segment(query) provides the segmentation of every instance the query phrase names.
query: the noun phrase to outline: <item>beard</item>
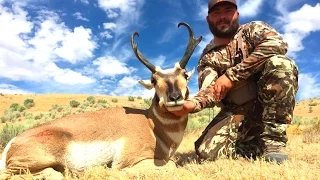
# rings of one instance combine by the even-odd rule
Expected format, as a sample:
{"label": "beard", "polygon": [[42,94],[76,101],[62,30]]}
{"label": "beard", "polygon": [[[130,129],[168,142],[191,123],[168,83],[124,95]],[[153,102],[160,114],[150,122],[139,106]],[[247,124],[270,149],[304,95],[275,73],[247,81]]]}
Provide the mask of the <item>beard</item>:
{"label": "beard", "polygon": [[[231,22],[225,19],[222,19],[215,24],[211,22],[208,22],[208,25],[210,30],[214,36],[221,38],[230,38],[234,36],[238,29],[240,25],[239,23],[239,19],[238,18],[231,21]],[[218,25],[223,24],[221,23],[229,24],[231,25],[227,28],[222,29],[218,29]]]}

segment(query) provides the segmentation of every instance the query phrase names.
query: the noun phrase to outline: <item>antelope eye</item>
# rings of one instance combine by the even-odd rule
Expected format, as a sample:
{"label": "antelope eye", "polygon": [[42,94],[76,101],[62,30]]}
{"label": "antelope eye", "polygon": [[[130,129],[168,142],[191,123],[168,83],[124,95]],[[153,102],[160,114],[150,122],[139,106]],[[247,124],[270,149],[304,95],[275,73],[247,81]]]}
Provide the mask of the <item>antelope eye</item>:
{"label": "antelope eye", "polygon": [[156,84],[156,79],[152,78],[151,81],[152,84]]}
{"label": "antelope eye", "polygon": [[189,76],[185,71],[184,76],[186,80],[187,78],[188,80]]}

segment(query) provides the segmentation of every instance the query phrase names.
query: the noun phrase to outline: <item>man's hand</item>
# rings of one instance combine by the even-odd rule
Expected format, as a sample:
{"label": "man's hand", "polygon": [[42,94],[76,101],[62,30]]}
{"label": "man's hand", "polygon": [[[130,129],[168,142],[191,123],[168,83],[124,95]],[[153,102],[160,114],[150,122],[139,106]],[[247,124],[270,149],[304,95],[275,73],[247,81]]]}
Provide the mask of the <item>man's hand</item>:
{"label": "man's hand", "polygon": [[189,100],[185,100],[184,104],[182,109],[177,111],[173,111],[171,112],[177,116],[183,116],[188,114],[194,110],[196,106],[194,102]]}
{"label": "man's hand", "polygon": [[216,97],[217,97],[218,102],[219,101],[224,98],[229,90],[233,87],[233,82],[225,75],[223,75],[219,77],[216,81],[213,88],[214,88]]}

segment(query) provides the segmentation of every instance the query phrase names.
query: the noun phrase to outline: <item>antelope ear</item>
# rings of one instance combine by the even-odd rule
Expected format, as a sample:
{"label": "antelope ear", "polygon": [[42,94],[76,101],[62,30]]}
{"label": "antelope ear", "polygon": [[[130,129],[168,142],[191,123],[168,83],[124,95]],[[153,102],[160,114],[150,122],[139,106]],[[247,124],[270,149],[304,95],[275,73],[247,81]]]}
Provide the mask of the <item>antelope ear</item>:
{"label": "antelope ear", "polygon": [[151,90],[153,87],[154,89],[154,84],[150,81],[152,80],[139,80],[138,82],[146,88],[146,89]]}
{"label": "antelope ear", "polygon": [[189,81],[194,73],[195,72],[195,68],[192,69],[192,70],[186,73],[187,75],[187,81]]}

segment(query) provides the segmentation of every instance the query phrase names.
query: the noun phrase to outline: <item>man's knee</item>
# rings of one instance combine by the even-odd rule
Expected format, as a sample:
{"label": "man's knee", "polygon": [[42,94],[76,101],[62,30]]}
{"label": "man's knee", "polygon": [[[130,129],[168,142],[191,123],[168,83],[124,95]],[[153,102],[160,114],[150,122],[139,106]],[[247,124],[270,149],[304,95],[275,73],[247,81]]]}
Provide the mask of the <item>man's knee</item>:
{"label": "man's knee", "polygon": [[258,91],[260,100],[273,101],[280,101],[284,99],[290,98],[291,99],[295,99],[295,96],[298,89],[298,69],[294,61],[285,56],[281,55],[271,57],[266,63],[258,84]]}
{"label": "man's knee", "polygon": [[265,67],[263,71],[263,74],[268,74],[268,73],[276,71],[280,72],[284,72],[293,73],[291,74],[297,75],[298,73],[298,69],[296,63],[292,60],[286,56],[284,55],[277,55],[270,57],[266,62]]}
{"label": "man's knee", "polygon": [[258,85],[258,91],[259,99],[262,105],[263,109],[263,121],[275,120],[279,123],[288,123],[292,120],[292,115],[295,104],[295,99],[298,88],[298,70],[296,64],[290,59],[284,56],[274,56],[267,61],[263,72],[259,80]]}
{"label": "man's knee", "polygon": [[238,128],[235,122],[234,121],[234,116],[233,115],[225,117],[222,119],[216,118],[215,117],[213,121],[214,123],[216,119],[220,121],[212,126],[210,128],[206,127],[207,131],[205,131],[202,135],[195,143],[195,149],[199,159],[204,160],[215,160],[219,158],[231,156],[235,153],[235,149],[234,145],[236,140],[238,136]]}

